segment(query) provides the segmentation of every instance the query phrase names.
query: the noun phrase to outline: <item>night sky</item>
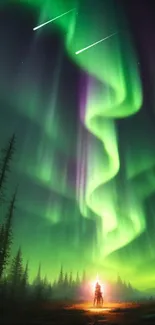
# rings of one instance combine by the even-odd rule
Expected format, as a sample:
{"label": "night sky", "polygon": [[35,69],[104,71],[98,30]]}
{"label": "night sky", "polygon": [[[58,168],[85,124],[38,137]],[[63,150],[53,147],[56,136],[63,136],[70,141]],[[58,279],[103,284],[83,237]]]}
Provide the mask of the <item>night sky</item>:
{"label": "night sky", "polygon": [[[17,140],[16,151],[12,165],[8,193],[12,193],[16,184],[19,184],[17,204],[14,220],[14,242],[13,253],[21,245],[24,261],[29,260],[30,274],[32,280],[35,275],[40,262],[42,266],[42,274],[47,276],[50,281],[54,280],[62,264],[67,272],[82,273],[85,269],[88,277],[93,278],[98,272],[103,281],[116,279],[118,274],[125,280],[131,282],[136,288],[145,289],[154,287],[155,277],[155,132],[155,37],[154,8],[148,0],[139,4],[132,1],[96,0],[94,5],[94,1],[90,0],[77,1],[73,0],[14,0],[0,4],[0,146],[4,147],[11,135],[15,132]],[[36,31],[33,28],[68,11],[68,13]],[[86,47],[106,37],[106,39],[88,49]]]}

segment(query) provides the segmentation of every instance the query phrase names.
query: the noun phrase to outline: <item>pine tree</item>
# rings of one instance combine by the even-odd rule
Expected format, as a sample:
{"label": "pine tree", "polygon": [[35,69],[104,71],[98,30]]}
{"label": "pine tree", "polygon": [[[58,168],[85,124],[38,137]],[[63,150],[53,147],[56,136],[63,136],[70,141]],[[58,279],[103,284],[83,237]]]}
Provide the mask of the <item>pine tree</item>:
{"label": "pine tree", "polygon": [[79,273],[77,272],[76,280],[76,284],[77,286],[81,284],[80,283]]}
{"label": "pine tree", "polygon": [[69,286],[72,286],[73,282],[72,272],[70,272],[69,279]]}
{"label": "pine tree", "polygon": [[48,280],[46,274],[43,280],[43,284],[45,288],[46,287],[48,286]]}
{"label": "pine tree", "polygon": [[15,149],[15,135],[13,134],[9,141],[7,147],[1,150],[0,167],[0,202],[3,202],[5,199],[5,186],[7,179],[7,175],[10,171],[10,163],[12,159]]}
{"label": "pine tree", "polygon": [[28,260],[23,271],[23,273],[21,279],[21,286],[20,291],[21,297],[22,299],[26,299],[27,298],[28,288]]}
{"label": "pine tree", "polygon": [[6,298],[7,297],[8,289],[8,285],[7,276],[6,275],[4,276],[3,277],[1,284],[1,296],[2,300]]}
{"label": "pine tree", "polygon": [[43,297],[46,301],[47,300],[51,297],[52,291],[51,283],[49,282],[46,275],[45,276],[43,280]]}
{"label": "pine tree", "polygon": [[122,281],[120,276],[118,274],[117,283],[118,285],[122,285]]}
{"label": "pine tree", "polygon": [[58,280],[58,284],[61,285],[63,284],[64,280],[63,267],[62,265],[60,271],[60,272]]}
{"label": "pine tree", "polygon": [[68,285],[68,275],[66,271],[64,278],[64,284],[67,285]]}
{"label": "pine tree", "polygon": [[51,283],[49,283],[47,289],[47,298],[51,298],[52,294],[52,288]]}
{"label": "pine tree", "polygon": [[12,241],[12,225],[13,213],[15,208],[16,192],[16,190],[11,200],[9,205],[5,223],[2,227],[1,225],[0,243],[0,278],[2,277],[4,269],[5,269],[8,263],[9,258],[10,254],[11,247]]}
{"label": "pine tree", "polygon": [[22,288],[25,290],[28,284],[28,262],[27,262],[23,273],[22,280]]}
{"label": "pine tree", "polygon": [[116,286],[117,290],[117,297],[118,299],[122,299],[123,298],[124,290],[123,282],[120,276],[118,275]]}
{"label": "pine tree", "polygon": [[0,225],[0,262],[2,259],[4,246],[4,242],[5,232],[4,224]]}
{"label": "pine tree", "polygon": [[34,280],[33,284],[35,285],[33,286],[37,286],[40,285],[42,281],[41,280],[41,264],[39,264],[38,271],[35,279]]}
{"label": "pine tree", "polygon": [[39,266],[36,278],[35,278],[33,283],[35,291],[34,289],[34,293],[36,298],[37,299],[39,300],[43,298],[44,290],[43,282],[41,278],[41,264],[39,264]]}
{"label": "pine tree", "polygon": [[127,284],[128,294],[131,295],[132,295],[134,291],[132,286],[130,282]]}
{"label": "pine tree", "polygon": [[21,249],[19,248],[16,255],[13,259],[12,261],[10,270],[9,275],[9,280],[11,287],[12,294],[13,293],[19,293],[21,289],[21,287],[23,276],[23,261],[22,256]]}

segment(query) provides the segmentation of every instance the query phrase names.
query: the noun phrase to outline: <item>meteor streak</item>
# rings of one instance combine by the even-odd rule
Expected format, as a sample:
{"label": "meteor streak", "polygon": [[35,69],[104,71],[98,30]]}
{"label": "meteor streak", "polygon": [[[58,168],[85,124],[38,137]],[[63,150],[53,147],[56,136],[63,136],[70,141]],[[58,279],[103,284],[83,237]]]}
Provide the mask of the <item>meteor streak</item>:
{"label": "meteor streak", "polygon": [[117,34],[119,32],[116,32],[112,34],[94,43],[74,53],[77,55],[83,52],[96,45],[104,41],[105,40],[106,40]]}
{"label": "meteor streak", "polygon": [[33,28],[34,31],[50,23],[51,22],[52,22],[64,16],[65,15],[66,15],[72,11],[76,10],[74,9],[76,8],[72,9],[54,18],[42,24],[37,26],[38,27]]}

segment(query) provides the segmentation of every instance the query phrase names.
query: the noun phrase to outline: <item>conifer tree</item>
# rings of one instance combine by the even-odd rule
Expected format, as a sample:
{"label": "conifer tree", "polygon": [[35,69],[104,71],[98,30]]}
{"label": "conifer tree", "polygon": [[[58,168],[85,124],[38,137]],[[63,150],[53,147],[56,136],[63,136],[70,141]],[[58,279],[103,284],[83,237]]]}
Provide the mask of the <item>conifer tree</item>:
{"label": "conifer tree", "polygon": [[21,289],[21,287],[23,276],[23,261],[22,256],[21,249],[19,248],[16,255],[13,259],[12,261],[10,270],[9,275],[9,280],[11,287],[12,294],[13,293],[19,293]]}
{"label": "conifer tree", "polygon": [[118,274],[117,283],[118,285],[122,285],[122,281],[120,276]]}
{"label": "conifer tree", "polygon": [[0,161],[0,202],[3,202],[5,199],[5,186],[7,179],[7,175],[10,171],[10,163],[12,159],[15,149],[15,135],[13,134],[9,141],[7,146],[1,150]]}
{"label": "conifer tree", "polygon": [[67,285],[68,285],[68,275],[66,271],[64,278],[64,284]]}
{"label": "conifer tree", "polygon": [[72,272],[70,272],[69,279],[69,285],[72,286],[73,282]]}
{"label": "conifer tree", "polygon": [[81,284],[80,283],[79,273],[77,272],[76,280],[76,284],[77,286]]}
{"label": "conifer tree", "polygon": [[3,252],[4,245],[4,241],[5,231],[4,224],[3,224],[1,225],[0,226],[0,262],[2,260]]}
{"label": "conifer tree", "polygon": [[28,284],[28,262],[27,262],[23,273],[22,280],[22,286],[23,290],[25,290]]}
{"label": "conifer tree", "polygon": [[58,280],[58,284],[61,285],[63,284],[64,280],[63,267],[62,265],[60,271],[60,272]]}
{"label": "conifer tree", "polygon": [[33,284],[35,285],[33,286],[37,286],[41,284],[41,264],[39,264],[38,271],[35,279],[34,280]]}
{"label": "conifer tree", "polygon": [[128,290],[128,294],[131,295],[132,295],[134,291],[132,286],[130,282],[129,282],[127,286]]}
{"label": "conifer tree", "polygon": [[120,276],[118,274],[116,286],[117,292],[117,297],[118,299],[122,299],[124,295],[125,291],[124,289],[124,285],[122,280]]}
{"label": "conifer tree", "polygon": [[46,287],[48,286],[48,280],[46,274],[43,280],[43,284],[45,288]]}
{"label": "conifer tree", "polygon": [[36,278],[34,279],[34,283],[33,281],[35,291],[34,292],[36,299],[40,300],[41,299],[43,298],[43,290],[44,292],[43,288],[44,290],[43,282],[41,278],[41,264],[39,264],[39,266]]}
{"label": "conifer tree", "polygon": [[12,225],[13,213],[15,208],[16,192],[16,190],[11,200],[9,205],[5,223],[1,226],[0,243],[0,278],[2,277],[4,269],[5,269],[8,263],[9,258],[10,254],[11,247],[12,241]]}
{"label": "conifer tree", "polygon": [[48,280],[46,275],[43,280],[43,297],[46,301],[47,298],[47,300],[51,297],[52,291],[52,289],[51,284]]}

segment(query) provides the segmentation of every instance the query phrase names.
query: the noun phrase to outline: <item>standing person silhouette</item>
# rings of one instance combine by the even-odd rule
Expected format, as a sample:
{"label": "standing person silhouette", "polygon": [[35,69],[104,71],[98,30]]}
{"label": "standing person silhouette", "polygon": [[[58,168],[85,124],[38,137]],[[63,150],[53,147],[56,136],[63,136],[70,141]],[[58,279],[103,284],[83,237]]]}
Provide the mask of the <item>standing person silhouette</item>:
{"label": "standing person silhouette", "polygon": [[101,304],[102,306],[103,302],[103,299],[101,289],[101,285],[97,282],[95,287],[94,302],[94,306],[96,303],[96,306],[99,306]]}

